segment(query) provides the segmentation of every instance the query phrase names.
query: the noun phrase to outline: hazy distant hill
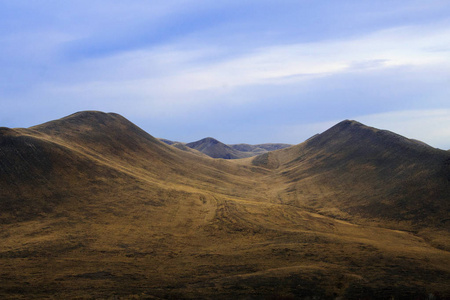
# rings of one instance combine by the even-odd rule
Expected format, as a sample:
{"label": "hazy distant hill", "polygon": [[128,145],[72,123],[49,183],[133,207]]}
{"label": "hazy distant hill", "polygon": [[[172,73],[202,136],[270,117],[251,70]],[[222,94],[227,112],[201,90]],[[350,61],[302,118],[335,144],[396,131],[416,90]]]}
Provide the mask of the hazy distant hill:
{"label": "hazy distant hill", "polygon": [[194,149],[203,153],[213,158],[235,159],[239,158],[243,158],[247,157],[254,156],[252,153],[244,152],[236,150],[227,145],[222,143],[214,138],[209,137],[198,141],[186,144],[187,147]]}
{"label": "hazy distant hill", "polygon": [[244,152],[248,152],[253,154],[252,157],[256,154],[260,154],[271,151],[287,148],[293,146],[289,144],[275,143],[267,143],[265,144],[250,145],[248,144],[238,144],[228,145],[232,148],[239,151]]}
{"label": "hazy distant hill", "polygon": [[[0,298],[5,299],[231,299],[430,299],[448,299],[450,295],[450,232],[450,153],[398,135],[366,126],[354,121],[345,121],[298,145],[244,160],[213,159],[192,150],[188,151],[164,144],[118,114],[86,111],[30,128],[0,128]],[[207,138],[195,146],[200,149],[238,150]],[[242,144],[238,149],[256,149]]]}
{"label": "hazy distant hill", "polygon": [[254,145],[246,144],[235,144],[227,145],[213,138],[209,137],[195,142],[189,143],[184,143],[176,142],[165,139],[159,139],[167,144],[174,146],[182,150],[187,150],[186,147],[196,150],[209,156],[213,158],[236,159],[250,157],[262,154],[267,152],[285,148],[293,146],[289,144],[271,143]]}

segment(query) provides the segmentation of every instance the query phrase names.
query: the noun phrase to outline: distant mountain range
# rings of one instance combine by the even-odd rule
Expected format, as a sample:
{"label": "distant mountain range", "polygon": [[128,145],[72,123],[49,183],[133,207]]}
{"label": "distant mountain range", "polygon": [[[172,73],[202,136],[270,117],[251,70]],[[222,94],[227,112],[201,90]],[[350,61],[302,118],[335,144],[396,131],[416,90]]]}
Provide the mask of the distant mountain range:
{"label": "distant mountain range", "polygon": [[262,154],[267,152],[286,148],[292,146],[291,144],[275,143],[270,143],[253,145],[247,144],[234,144],[228,145],[210,137],[208,137],[195,142],[187,143],[176,142],[161,138],[160,140],[166,143],[166,144],[174,146],[182,150],[189,151],[188,148],[196,150],[212,158],[235,159],[246,158]]}
{"label": "distant mountain range", "polygon": [[[0,128],[0,299],[364,299],[450,299],[450,153],[388,131],[376,129],[348,119],[298,145],[226,145],[210,138],[187,144],[158,140],[119,114],[85,111],[29,128]],[[262,153],[246,159],[217,159],[209,157],[235,158]]]}

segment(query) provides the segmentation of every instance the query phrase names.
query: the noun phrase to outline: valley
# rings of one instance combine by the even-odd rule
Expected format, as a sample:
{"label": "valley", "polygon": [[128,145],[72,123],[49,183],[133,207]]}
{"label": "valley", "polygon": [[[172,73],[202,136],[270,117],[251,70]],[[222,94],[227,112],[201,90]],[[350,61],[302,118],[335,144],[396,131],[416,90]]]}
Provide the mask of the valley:
{"label": "valley", "polygon": [[450,299],[450,153],[388,132],[369,127],[354,121],[344,121],[301,144],[242,159],[214,159],[193,151],[181,150],[160,141],[117,114],[87,111],[29,128],[0,128],[0,297],[6,299],[310,299],[389,299]]}

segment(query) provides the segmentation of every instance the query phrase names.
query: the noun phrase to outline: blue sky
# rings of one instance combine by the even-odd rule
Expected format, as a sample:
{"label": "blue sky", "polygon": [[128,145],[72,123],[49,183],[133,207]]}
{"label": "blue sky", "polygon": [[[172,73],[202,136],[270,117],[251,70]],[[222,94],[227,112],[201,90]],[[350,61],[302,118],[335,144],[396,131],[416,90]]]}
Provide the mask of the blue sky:
{"label": "blue sky", "polygon": [[88,1],[0,0],[0,126],[27,127],[83,110],[97,110],[122,114],[154,136],[186,142],[212,136],[226,143],[251,143],[282,142],[296,144],[344,119],[355,119],[368,125],[393,131],[443,149],[450,149],[450,1],[369,0],[224,1],[92,0]]}

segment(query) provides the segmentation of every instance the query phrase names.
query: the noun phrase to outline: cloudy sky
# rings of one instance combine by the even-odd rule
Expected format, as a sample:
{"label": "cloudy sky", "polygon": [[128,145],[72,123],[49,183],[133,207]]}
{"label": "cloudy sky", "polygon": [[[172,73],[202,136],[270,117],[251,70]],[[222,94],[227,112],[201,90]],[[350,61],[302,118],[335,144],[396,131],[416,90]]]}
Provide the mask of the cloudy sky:
{"label": "cloudy sky", "polygon": [[238,0],[216,1],[202,0],[81,0],[71,1],[49,0],[0,0],[0,126],[27,127],[83,110],[96,110],[120,113],[154,136],[188,143],[210,135],[226,143],[249,143],[282,142],[296,144],[344,119],[354,119],[371,126],[393,131],[443,149],[450,149],[450,1],[446,0]]}

